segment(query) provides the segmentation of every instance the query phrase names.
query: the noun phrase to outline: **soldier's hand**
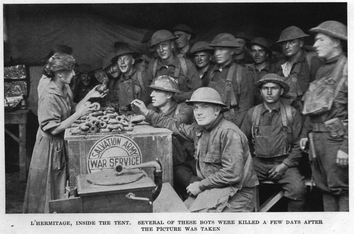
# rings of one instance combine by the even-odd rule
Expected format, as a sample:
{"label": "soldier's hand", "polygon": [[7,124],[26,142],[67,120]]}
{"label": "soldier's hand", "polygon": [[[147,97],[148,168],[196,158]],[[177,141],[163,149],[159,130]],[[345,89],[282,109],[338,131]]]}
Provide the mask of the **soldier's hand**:
{"label": "soldier's hand", "polygon": [[340,166],[344,167],[348,166],[348,162],[349,160],[348,155],[349,154],[342,151],[343,150],[338,150],[337,154],[336,163]]}
{"label": "soldier's hand", "polygon": [[302,138],[302,140],[301,138],[299,142],[300,148],[301,150],[305,150],[307,148],[308,140],[310,139],[306,138]]}
{"label": "soldier's hand", "polygon": [[197,181],[191,184],[186,188],[187,192],[190,196],[196,196],[200,193],[202,192],[199,187],[199,183],[201,182]]}
{"label": "soldier's hand", "polygon": [[131,104],[138,108],[139,108],[140,112],[145,116],[146,116],[149,110],[147,108],[143,101],[136,99],[132,101]]}
{"label": "soldier's hand", "polygon": [[288,168],[288,166],[286,164],[282,163],[274,167],[269,171],[269,175],[268,178],[271,179],[280,179],[281,177],[285,172]]}

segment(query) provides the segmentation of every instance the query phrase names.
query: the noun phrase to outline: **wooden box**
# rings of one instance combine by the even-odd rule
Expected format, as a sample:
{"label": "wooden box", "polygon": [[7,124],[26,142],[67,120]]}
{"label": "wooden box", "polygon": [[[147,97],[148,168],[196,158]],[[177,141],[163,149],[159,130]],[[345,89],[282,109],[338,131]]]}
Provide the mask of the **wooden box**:
{"label": "wooden box", "polygon": [[[65,136],[68,158],[70,185],[72,188],[77,186],[76,177],[81,174],[85,174],[92,173],[88,165],[96,161],[90,158],[89,153],[95,152],[95,147],[100,147],[101,142],[105,142],[102,139],[114,136],[121,138],[133,140],[129,144],[136,143],[141,152],[141,160],[130,160],[135,158],[124,157],[127,159],[134,163],[142,163],[152,161],[158,159],[162,165],[163,174],[162,176],[163,182],[168,182],[173,185],[172,143],[172,131],[162,128],[155,128],[149,125],[135,125],[133,131],[130,131],[122,133],[99,133],[83,135],[72,135],[69,128],[65,132]],[[105,166],[112,168],[118,161],[111,158],[109,162],[100,161],[96,169],[105,169]],[[154,178],[153,173],[154,168],[144,168],[150,178]]]}
{"label": "wooden box", "polygon": [[[137,181],[131,183],[119,185],[107,186],[94,185],[87,182],[86,177],[88,175],[80,175],[77,177],[78,193],[82,201],[82,213],[136,213],[153,212],[153,205],[152,198],[153,190],[156,185],[150,178],[146,176]],[[134,200],[126,197],[128,193],[133,193],[136,197],[145,199],[147,200]]]}

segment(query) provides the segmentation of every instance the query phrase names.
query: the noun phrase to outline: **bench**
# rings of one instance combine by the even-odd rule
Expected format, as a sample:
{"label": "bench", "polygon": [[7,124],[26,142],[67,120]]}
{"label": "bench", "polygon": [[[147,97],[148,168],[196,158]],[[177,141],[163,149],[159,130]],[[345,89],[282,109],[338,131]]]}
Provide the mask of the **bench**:
{"label": "bench", "polygon": [[[256,197],[255,212],[266,212],[270,210],[284,195],[284,191],[281,189],[272,194],[263,204],[260,204],[260,197],[259,190],[259,186],[257,186],[256,191]],[[314,182],[312,178],[305,178],[305,185],[306,187],[310,187],[311,190],[313,186],[315,186]],[[264,181],[260,182],[260,185],[272,185],[277,184],[269,180]]]}

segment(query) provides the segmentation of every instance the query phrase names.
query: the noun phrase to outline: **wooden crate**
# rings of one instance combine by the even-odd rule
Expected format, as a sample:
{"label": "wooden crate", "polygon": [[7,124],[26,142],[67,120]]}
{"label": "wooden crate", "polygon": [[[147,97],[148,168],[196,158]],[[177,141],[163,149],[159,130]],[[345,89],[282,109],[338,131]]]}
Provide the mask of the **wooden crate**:
{"label": "wooden crate", "polygon": [[[66,140],[66,144],[68,155],[68,159],[70,182],[70,187],[77,187],[76,177],[81,174],[87,174],[91,172],[88,169],[88,155],[92,147],[99,141],[108,136],[118,135],[132,139],[137,144],[141,151],[142,158],[141,163],[152,161],[157,159],[162,163],[163,177],[163,182],[168,182],[173,185],[173,175],[172,152],[172,133],[170,130],[162,128],[155,128],[149,125],[136,125],[132,131],[121,133],[99,133],[83,135],[72,135],[69,129],[66,130],[64,138]],[[153,179],[153,168],[146,168],[145,170],[149,177]]]}
{"label": "wooden crate", "polygon": [[[87,182],[86,177],[88,175],[79,175],[77,179],[78,187],[78,194],[82,200],[82,205],[83,213],[138,213],[153,212],[153,206],[152,197],[153,191],[156,186],[152,180],[146,176],[136,182],[120,185],[105,186],[93,185]],[[127,194],[131,193],[140,198],[149,200],[135,200],[127,198]]]}

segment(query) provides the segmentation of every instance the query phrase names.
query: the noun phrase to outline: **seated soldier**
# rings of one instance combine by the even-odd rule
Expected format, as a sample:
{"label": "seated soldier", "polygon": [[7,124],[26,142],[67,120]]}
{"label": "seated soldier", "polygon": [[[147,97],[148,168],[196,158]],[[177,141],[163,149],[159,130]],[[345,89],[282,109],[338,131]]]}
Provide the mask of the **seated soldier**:
{"label": "seated soldier", "polygon": [[[184,102],[177,104],[173,97],[174,94],[179,92],[176,80],[169,76],[163,75],[155,78],[150,87],[152,89],[151,98],[152,98],[151,109],[162,116],[174,119],[178,123],[192,124],[193,120],[193,111],[191,107]],[[196,172],[194,154],[194,148],[193,141],[190,141],[178,136],[173,136],[172,141],[173,148],[172,151],[173,153],[174,187],[176,191],[184,201],[189,196],[186,192],[186,188],[196,177]],[[134,116],[132,120],[134,123]]]}
{"label": "seated soldier", "polygon": [[255,189],[258,184],[258,180],[252,164],[252,160],[246,136],[241,131],[235,124],[225,119],[220,112],[225,105],[221,100],[220,94],[214,89],[207,87],[203,87],[196,90],[187,103],[193,105],[194,118],[196,122],[190,125],[181,123],[172,118],[168,118],[146,108],[142,101],[136,100],[132,103],[145,115],[147,120],[152,123],[152,126],[169,128],[176,135],[194,142],[196,153],[195,151],[196,167],[198,180],[188,185],[187,190],[189,197],[185,202],[190,211],[195,212],[249,212],[254,209],[255,201]]}
{"label": "seated soldier", "polygon": [[282,185],[285,191],[284,196],[289,199],[288,206],[288,211],[303,211],[305,203],[305,194],[306,190],[304,182],[304,178],[300,173],[298,166],[301,157],[301,153],[298,142],[302,125],[300,113],[294,108],[287,104],[281,102],[280,97],[289,91],[289,86],[276,74],[270,73],[263,76],[255,85],[258,90],[259,89],[264,102],[250,109],[247,113],[243,123],[241,129],[252,143],[253,153],[254,154],[253,161],[254,168],[260,181],[269,180]]}

